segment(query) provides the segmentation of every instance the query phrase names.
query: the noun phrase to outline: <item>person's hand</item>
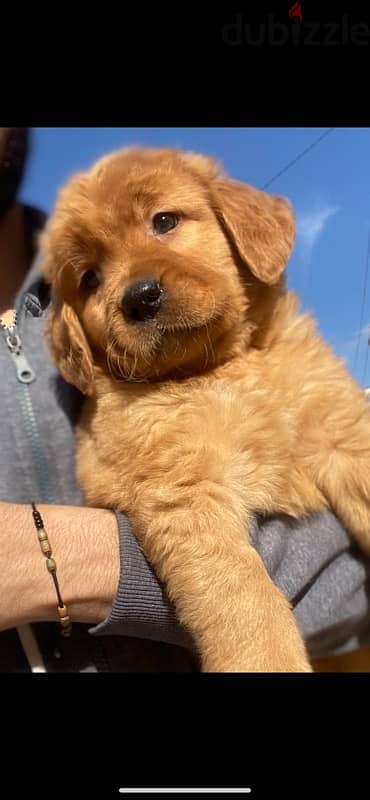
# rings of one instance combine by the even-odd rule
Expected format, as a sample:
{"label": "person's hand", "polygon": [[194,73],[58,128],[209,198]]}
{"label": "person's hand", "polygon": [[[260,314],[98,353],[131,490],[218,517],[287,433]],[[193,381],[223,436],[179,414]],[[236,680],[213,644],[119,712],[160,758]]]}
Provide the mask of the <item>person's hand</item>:
{"label": "person's hand", "polygon": [[[39,505],[37,507],[43,519],[57,567],[57,574],[63,601],[67,606],[72,622],[95,624],[105,619],[109,614],[118,586],[120,565],[117,523],[114,513],[106,510],[67,506]],[[41,551],[32,516],[32,506],[0,502],[1,535],[0,564],[1,585],[0,618],[0,631],[28,623],[58,620],[57,597],[52,577],[46,568],[46,560]]]}

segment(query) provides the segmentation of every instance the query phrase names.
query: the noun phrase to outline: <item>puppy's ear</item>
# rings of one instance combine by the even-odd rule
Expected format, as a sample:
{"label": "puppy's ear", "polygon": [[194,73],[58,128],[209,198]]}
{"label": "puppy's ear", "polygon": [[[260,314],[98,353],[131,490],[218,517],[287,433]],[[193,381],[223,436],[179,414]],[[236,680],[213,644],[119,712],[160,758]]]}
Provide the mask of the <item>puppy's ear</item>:
{"label": "puppy's ear", "polygon": [[85,395],[94,395],[94,373],[92,353],[77,315],[69,301],[74,296],[75,288],[73,269],[67,269],[66,256],[66,245],[75,214],[82,214],[85,202],[84,191],[86,178],[82,175],[77,175],[61,190],[55,213],[49,219],[39,239],[40,270],[46,282],[50,286],[51,300],[48,320],[45,332],[51,355],[61,374],[67,382],[75,386]]}
{"label": "puppy's ear", "polygon": [[77,315],[70,305],[60,300],[54,299],[49,316],[46,333],[52,356],[61,374],[67,382],[77,387],[83,395],[93,396],[94,391],[94,375],[92,354]]}
{"label": "puppy's ear", "polygon": [[295,236],[295,221],[293,212],[287,200],[250,187],[240,182],[225,178],[212,181],[210,185],[214,209],[226,229],[243,261],[247,264],[252,273],[262,282],[268,284],[276,283],[284,271],[293,247]]}

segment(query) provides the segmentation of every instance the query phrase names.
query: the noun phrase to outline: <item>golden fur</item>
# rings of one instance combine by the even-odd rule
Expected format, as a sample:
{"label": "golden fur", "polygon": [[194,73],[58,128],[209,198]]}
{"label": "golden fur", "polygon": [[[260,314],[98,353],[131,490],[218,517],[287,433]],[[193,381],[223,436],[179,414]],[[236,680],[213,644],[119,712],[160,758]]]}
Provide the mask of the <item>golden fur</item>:
{"label": "golden fur", "polygon": [[[284,273],[294,242],[295,224],[290,204],[224,176],[219,165],[208,157],[169,149],[153,150],[134,148],[103,157],[90,171],[72,178],[61,193],[42,240],[44,274],[53,288],[49,332],[51,352],[65,379],[80,388],[86,398],[77,433],[77,474],[89,504],[120,509],[128,514],[142,548],[162,580],[184,626],[191,631],[198,646],[204,671],[311,671],[311,667],[289,603],[273,583],[249,540],[248,527],[253,513],[300,515],[331,507],[364,548],[370,549],[370,417],[368,400],[320,336],[310,315],[300,313],[297,298],[286,289]],[[166,293],[157,317],[143,322],[126,321],[119,304],[123,294],[138,278],[158,278]],[[166,234],[153,233],[152,218],[158,212],[177,212],[181,221]],[[97,289],[86,288],[82,275],[95,269],[101,282]]]}

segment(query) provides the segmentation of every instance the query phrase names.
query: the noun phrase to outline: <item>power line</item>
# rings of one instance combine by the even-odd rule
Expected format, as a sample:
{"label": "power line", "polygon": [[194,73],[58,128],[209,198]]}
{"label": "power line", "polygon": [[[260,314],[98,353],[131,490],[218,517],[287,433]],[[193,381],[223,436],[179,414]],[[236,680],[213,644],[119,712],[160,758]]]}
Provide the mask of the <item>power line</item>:
{"label": "power line", "polygon": [[314,141],[291,161],[281,170],[276,174],[266,183],[262,187],[263,190],[270,186],[276,179],[282,175],[302,158],[316,146],[321,141],[336,129],[334,128],[329,128]]}
{"label": "power line", "polygon": [[[369,230],[368,238],[366,258],[364,278],[363,286],[362,303],[360,317],[359,329],[354,363],[353,371],[354,373],[356,369],[359,352],[361,338],[363,331],[363,323],[368,282],[368,278],[370,257],[370,232]],[[367,359],[368,349],[367,347],[365,370],[367,365]]]}
{"label": "power line", "polygon": [[368,355],[370,345],[370,341],[369,340],[367,346],[366,350],[365,363],[363,374],[362,383],[362,387],[365,388],[366,388],[365,383],[366,373],[367,371]]}
{"label": "power line", "polygon": [[[284,174],[325,138],[333,132],[336,128],[329,128],[302,151],[283,168],[270,179],[262,186],[262,190],[266,189],[278,178]],[[370,256],[370,233],[369,231],[365,270],[362,303],[359,330],[354,363],[353,372],[355,372],[357,364],[363,325],[368,279]],[[362,385],[364,385],[367,369],[368,359],[368,355],[370,347],[370,325],[369,327],[369,333],[365,359],[365,363],[363,372]]]}

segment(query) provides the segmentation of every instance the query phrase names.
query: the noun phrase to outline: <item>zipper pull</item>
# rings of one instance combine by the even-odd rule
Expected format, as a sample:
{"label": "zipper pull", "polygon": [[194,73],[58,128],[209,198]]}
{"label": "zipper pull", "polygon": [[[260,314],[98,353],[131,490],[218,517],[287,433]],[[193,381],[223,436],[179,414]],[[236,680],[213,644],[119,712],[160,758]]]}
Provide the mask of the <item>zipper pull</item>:
{"label": "zipper pull", "polygon": [[18,380],[22,383],[28,384],[34,381],[36,377],[34,370],[31,367],[28,361],[22,352],[22,344],[19,334],[10,333],[6,338],[6,342],[16,366]]}

